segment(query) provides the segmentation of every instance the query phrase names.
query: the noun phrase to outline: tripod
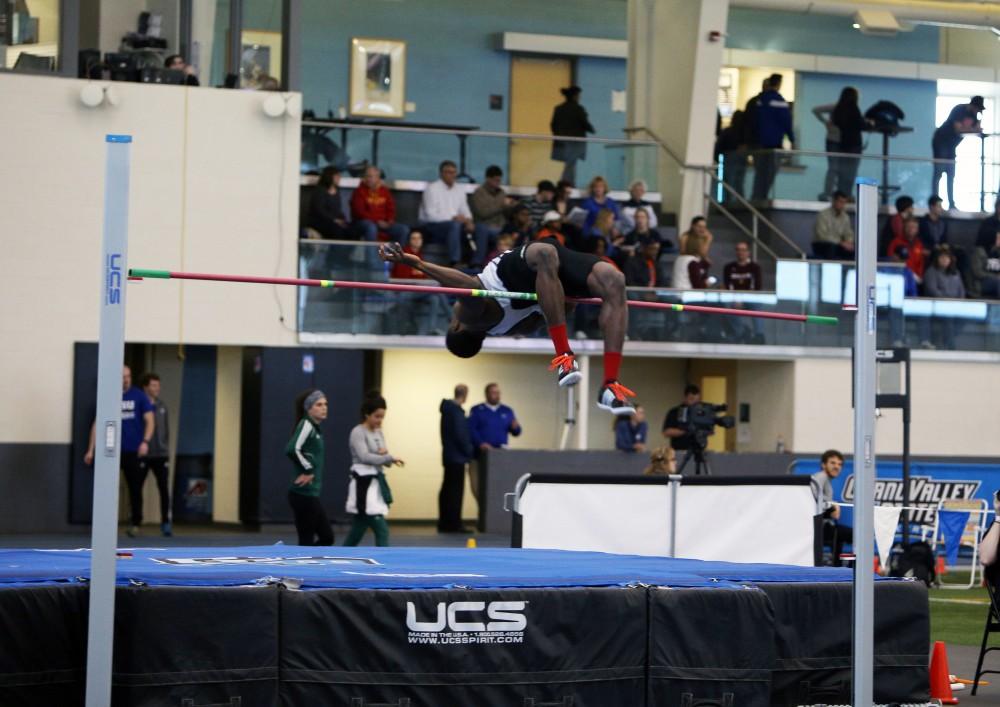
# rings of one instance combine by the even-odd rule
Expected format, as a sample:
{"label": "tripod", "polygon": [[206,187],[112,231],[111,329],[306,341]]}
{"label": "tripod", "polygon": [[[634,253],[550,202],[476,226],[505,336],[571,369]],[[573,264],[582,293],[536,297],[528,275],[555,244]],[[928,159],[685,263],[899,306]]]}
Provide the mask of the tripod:
{"label": "tripod", "polygon": [[705,447],[697,444],[697,442],[693,442],[691,447],[687,450],[680,464],[677,469],[677,474],[682,474],[684,469],[690,460],[694,458],[695,466],[695,475],[711,475],[711,468],[706,457]]}

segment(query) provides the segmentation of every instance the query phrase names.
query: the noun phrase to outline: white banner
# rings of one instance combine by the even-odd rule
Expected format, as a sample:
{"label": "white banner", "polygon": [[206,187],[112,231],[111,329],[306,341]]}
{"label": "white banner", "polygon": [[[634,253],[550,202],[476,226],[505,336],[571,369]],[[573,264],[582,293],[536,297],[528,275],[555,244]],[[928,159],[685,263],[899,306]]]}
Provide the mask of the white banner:
{"label": "white banner", "polygon": [[[901,506],[886,506],[874,506],[874,530],[876,545],[881,566],[886,568],[898,524],[901,511]],[[855,543],[861,540],[856,538]]]}

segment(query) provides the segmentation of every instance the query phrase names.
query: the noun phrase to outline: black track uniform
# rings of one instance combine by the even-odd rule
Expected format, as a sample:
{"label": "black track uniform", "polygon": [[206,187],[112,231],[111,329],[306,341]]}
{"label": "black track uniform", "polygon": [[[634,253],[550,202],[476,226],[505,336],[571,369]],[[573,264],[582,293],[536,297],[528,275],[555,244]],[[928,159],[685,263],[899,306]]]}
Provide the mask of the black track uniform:
{"label": "black track uniform", "polygon": [[[553,237],[526,244],[506,253],[500,257],[496,271],[509,292],[536,292],[536,274],[526,262],[525,251],[536,243],[546,243],[556,247],[559,259],[558,276],[567,297],[594,297],[587,285],[587,279],[593,268],[600,260],[597,256],[568,249],[563,246]],[[528,301],[516,300],[511,303],[513,308],[520,309],[535,304]]]}

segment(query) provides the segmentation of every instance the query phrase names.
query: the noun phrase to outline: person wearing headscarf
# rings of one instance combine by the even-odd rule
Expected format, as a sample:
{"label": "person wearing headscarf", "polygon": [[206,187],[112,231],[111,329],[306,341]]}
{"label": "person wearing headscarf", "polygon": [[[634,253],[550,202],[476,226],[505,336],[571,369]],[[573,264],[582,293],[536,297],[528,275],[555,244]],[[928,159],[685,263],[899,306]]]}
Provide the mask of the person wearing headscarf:
{"label": "person wearing headscarf", "polygon": [[299,418],[292,436],[285,448],[285,453],[293,463],[295,474],[288,491],[289,502],[293,511],[299,546],[327,546],[333,544],[334,536],[330,523],[320,500],[323,476],[324,458],[324,446],[320,425],[328,416],[328,400],[321,390],[308,390],[297,398],[296,411]]}

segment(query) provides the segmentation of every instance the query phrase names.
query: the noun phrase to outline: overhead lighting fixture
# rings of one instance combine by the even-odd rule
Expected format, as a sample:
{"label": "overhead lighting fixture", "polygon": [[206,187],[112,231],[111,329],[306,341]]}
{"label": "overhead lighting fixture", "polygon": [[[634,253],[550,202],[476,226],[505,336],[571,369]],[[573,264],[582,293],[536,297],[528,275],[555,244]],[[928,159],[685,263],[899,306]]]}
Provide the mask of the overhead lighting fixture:
{"label": "overhead lighting fixture", "polygon": [[866,35],[888,37],[895,36],[902,28],[893,14],[885,10],[875,10],[863,9],[854,14],[854,26]]}

